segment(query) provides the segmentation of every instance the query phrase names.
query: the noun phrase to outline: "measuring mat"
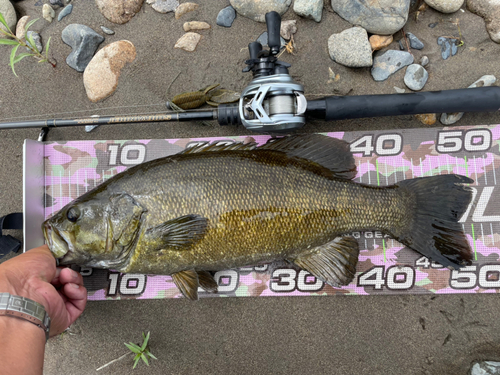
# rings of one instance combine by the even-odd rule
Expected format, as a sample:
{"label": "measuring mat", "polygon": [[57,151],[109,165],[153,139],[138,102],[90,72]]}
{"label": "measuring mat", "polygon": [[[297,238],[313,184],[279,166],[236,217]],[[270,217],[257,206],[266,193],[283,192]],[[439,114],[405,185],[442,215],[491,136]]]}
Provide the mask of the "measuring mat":
{"label": "measuring mat", "polygon": [[[500,180],[500,125],[362,132],[336,132],[323,134],[350,142],[358,170],[355,181],[379,186],[391,185],[405,179],[451,173],[464,175],[473,179],[473,202],[460,220],[473,250],[473,264],[458,271],[451,271],[411,250],[379,232],[356,232],[351,234],[359,241],[360,251],[356,277],[350,285],[340,288],[334,288],[317,279],[308,272],[284,262],[217,272],[214,277],[219,286],[218,294],[209,294],[200,289],[199,297],[322,295],[421,294],[474,293],[497,293],[500,288],[500,189],[497,185]],[[178,152],[201,141],[218,142],[250,142],[265,143],[270,136],[240,136],[234,137],[152,140],[39,142],[27,140],[25,144],[24,184],[25,250],[43,243],[43,236],[40,228],[42,221],[82,194],[131,166]],[[88,300],[98,300],[128,298],[174,298],[182,295],[169,276],[126,274],[105,270],[82,268],[81,272],[89,292]]]}

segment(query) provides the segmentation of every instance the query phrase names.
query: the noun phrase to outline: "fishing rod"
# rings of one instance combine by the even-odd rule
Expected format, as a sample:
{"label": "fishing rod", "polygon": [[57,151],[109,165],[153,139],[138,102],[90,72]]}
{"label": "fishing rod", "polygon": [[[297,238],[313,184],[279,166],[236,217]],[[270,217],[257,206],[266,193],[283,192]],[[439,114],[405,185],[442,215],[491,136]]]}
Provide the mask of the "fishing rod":
{"label": "fishing rod", "polygon": [[259,42],[251,42],[248,47],[250,58],[245,61],[246,66],[243,72],[252,72],[254,78],[243,91],[237,104],[220,104],[217,109],[180,112],[168,112],[155,114],[107,116],[94,116],[76,119],[63,119],[35,120],[0,123],[0,129],[8,129],[42,127],[47,128],[56,127],[90,125],[105,125],[127,123],[162,122],[174,121],[179,122],[201,120],[217,120],[221,126],[232,125],[242,125],[249,130],[262,133],[279,133],[289,132],[302,128],[306,123],[307,118],[322,119],[328,121],[372,117],[407,115],[431,113],[476,112],[491,112],[500,110],[500,87],[487,87],[400,94],[325,97],[321,99],[308,101],[304,95],[304,87],[293,80],[288,71],[291,65],[281,61],[276,57],[280,50],[280,34],[281,18],[279,14],[273,11],[266,14],[265,18],[268,32],[268,42],[269,50],[265,50]]}

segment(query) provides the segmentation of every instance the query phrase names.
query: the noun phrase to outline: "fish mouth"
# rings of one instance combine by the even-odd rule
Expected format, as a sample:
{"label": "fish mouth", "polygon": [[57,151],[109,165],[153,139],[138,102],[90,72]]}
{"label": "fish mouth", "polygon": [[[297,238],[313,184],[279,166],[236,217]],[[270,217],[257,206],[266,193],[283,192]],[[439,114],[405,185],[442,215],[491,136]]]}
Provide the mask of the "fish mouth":
{"label": "fish mouth", "polygon": [[42,227],[45,240],[54,257],[60,260],[60,262],[64,260],[70,253],[70,249],[68,244],[61,235],[56,228],[49,223],[45,222]]}

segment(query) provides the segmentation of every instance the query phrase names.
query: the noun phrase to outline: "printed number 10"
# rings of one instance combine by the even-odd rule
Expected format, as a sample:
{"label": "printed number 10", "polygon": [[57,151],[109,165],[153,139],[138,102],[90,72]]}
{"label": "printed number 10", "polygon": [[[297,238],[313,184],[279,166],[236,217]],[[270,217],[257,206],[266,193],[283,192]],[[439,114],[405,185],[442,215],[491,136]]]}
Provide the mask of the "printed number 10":
{"label": "printed number 10", "polygon": [[145,159],[146,153],[145,145],[141,144],[129,144],[122,147],[117,144],[108,144],[109,160],[109,165],[112,166],[119,164],[124,165],[134,165],[142,163]]}

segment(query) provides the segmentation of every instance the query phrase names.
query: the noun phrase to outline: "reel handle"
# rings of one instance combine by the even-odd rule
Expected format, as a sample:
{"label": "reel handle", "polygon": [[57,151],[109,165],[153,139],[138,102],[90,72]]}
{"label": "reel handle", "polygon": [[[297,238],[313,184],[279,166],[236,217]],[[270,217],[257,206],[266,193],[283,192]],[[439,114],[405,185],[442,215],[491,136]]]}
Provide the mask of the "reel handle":
{"label": "reel handle", "polygon": [[268,33],[268,45],[270,49],[271,55],[275,55],[279,53],[281,44],[280,39],[281,16],[275,11],[270,12],[266,13],[265,17]]}

